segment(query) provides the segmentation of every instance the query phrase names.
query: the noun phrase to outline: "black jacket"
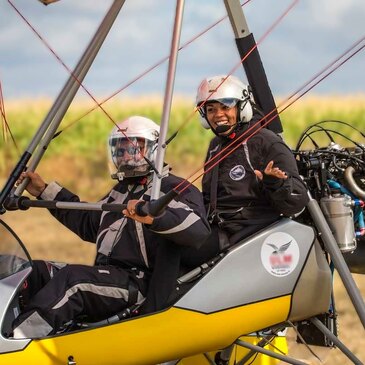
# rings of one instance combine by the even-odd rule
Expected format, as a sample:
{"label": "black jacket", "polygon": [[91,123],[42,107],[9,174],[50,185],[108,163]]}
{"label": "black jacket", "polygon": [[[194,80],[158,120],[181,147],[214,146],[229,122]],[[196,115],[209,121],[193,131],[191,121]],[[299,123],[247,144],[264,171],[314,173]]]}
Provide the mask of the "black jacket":
{"label": "black jacket", "polygon": [[[247,126],[239,131],[232,138],[222,137],[216,137],[211,141],[208,151],[206,161],[210,160],[222,150],[226,148],[221,157],[230,151],[235,150],[221,161],[218,166],[204,175],[203,182],[203,190],[204,200],[206,204],[216,205],[216,211],[235,211],[242,208],[239,215],[240,219],[246,220],[253,224],[257,224],[276,219],[281,215],[290,216],[301,211],[308,202],[308,198],[306,188],[299,175],[295,159],[291,151],[279,136],[265,128],[259,130],[257,126],[252,127],[248,133],[244,132],[251,126]],[[274,160],[274,165],[285,171],[288,176],[286,180],[266,175],[261,182],[255,175],[254,170],[259,170],[263,172],[270,160]],[[256,133],[246,141],[246,139],[253,131]],[[214,189],[216,189],[216,199],[214,199]],[[212,178],[215,172],[218,178]],[[239,137],[244,134],[244,138]]]}
{"label": "black jacket", "polygon": [[[176,279],[180,273],[180,248],[188,246],[195,248],[199,248],[209,236],[210,230],[207,220],[201,193],[194,186],[190,186],[174,200],[171,201],[163,214],[155,218],[152,225],[145,225],[123,216],[123,213],[79,210],[51,210],[51,212],[59,221],[84,240],[97,243],[97,253],[95,264],[111,264],[125,268],[137,268],[146,273],[146,278],[152,275],[152,304],[149,304],[148,310],[154,310],[164,306],[166,299],[173,287]],[[101,202],[126,204],[130,199],[142,199],[146,201],[150,199],[151,182],[144,185],[129,185],[124,181],[119,183],[103,198]],[[80,202],[79,197],[55,183],[51,183],[41,195],[41,199],[73,202]],[[161,190],[163,195],[177,186],[183,180],[173,175],[168,175],[162,179]]]}

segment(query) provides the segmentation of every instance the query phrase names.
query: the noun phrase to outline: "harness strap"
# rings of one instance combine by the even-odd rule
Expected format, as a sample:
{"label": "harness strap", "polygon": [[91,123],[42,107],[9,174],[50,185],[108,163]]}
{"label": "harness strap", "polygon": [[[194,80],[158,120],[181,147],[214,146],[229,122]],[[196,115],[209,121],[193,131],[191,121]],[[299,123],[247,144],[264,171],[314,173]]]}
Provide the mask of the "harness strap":
{"label": "harness strap", "polygon": [[218,231],[219,247],[219,251],[221,252],[231,245],[227,232],[219,227]]}
{"label": "harness strap", "polygon": [[135,282],[134,280],[130,279],[128,285],[128,306],[130,306],[136,303],[138,299],[138,287]]}
{"label": "harness strap", "polygon": [[[219,163],[218,164],[214,166],[212,170],[212,174],[210,190],[210,204],[213,215],[214,214],[216,210],[217,206],[217,197],[218,183]],[[219,146],[216,152],[217,153],[219,153],[221,149],[221,145],[219,143]],[[210,157],[213,158],[214,156]]]}

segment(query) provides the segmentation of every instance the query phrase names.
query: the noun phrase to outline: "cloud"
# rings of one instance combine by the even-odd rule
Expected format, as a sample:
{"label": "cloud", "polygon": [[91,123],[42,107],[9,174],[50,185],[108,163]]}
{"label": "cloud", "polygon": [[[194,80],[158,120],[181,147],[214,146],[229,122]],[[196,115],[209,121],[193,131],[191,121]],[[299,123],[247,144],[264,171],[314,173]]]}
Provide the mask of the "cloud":
{"label": "cloud", "polygon": [[[308,0],[307,5],[309,10],[312,15],[312,20],[319,26],[323,28],[334,29],[346,25],[346,18],[348,14],[354,14],[353,12],[359,3],[357,0],[340,1],[324,0],[320,1],[312,0]],[[363,12],[365,9],[365,5],[362,8]]]}
{"label": "cloud", "polygon": [[[363,20],[365,16],[365,2],[361,0],[306,0],[298,3],[278,26],[268,35],[259,47],[262,59],[274,94],[288,94],[307,80],[356,41],[363,36]],[[176,2],[169,0],[157,0],[151,1],[136,0],[126,1],[85,81],[95,95],[110,94],[132,80],[169,53]],[[12,97],[48,94],[55,97],[68,78],[68,74],[51,53],[40,41],[7,2],[0,2],[0,76],[5,96]],[[46,7],[35,0],[11,0],[15,5],[41,34],[68,66],[74,67],[112,1],[64,0]],[[228,73],[236,66],[239,59],[229,21],[225,20],[182,50],[178,58],[175,88],[178,93],[193,95],[200,80],[205,76]],[[225,8],[222,1],[215,0],[185,1],[181,42],[184,43],[225,15]],[[250,28],[258,41],[292,1],[287,0],[268,2],[264,0],[254,0],[243,8]],[[363,90],[365,83],[365,74],[363,70],[364,54],[360,53],[345,66],[318,88],[323,93],[339,90],[345,94]],[[166,78],[167,62],[159,67],[128,89],[128,93],[138,94],[149,93],[163,93]],[[243,78],[245,77],[240,65],[234,73]]]}

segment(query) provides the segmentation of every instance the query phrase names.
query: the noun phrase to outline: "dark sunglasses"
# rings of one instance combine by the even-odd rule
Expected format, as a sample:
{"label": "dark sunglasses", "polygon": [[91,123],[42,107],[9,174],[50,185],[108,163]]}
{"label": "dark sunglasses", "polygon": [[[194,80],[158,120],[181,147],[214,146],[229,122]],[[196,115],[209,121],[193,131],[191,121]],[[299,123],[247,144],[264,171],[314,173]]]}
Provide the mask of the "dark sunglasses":
{"label": "dark sunglasses", "polygon": [[115,150],[114,155],[114,156],[119,157],[123,156],[125,153],[126,152],[130,155],[134,155],[140,152],[140,148],[138,147],[133,146],[129,146],[125,148],[122,147]]}

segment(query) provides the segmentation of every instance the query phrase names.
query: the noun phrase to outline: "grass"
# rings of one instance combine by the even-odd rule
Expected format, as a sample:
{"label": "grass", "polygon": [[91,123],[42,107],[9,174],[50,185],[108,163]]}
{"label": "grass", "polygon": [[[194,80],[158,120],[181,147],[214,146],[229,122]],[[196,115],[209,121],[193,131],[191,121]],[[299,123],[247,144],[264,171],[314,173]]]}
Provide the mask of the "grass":
{"label": "grass", "polygon": [[[285,139],[290,146],[294,148],[302,132],[309,126],[320,121],[329,120],[338,120],[348,123],[365,134],[365,95],[342,97],[338,96],[326,97],[309,97],[289,108],[280,115],[284,126],[284,133]],[[349,138],[360,143],[365,143],[364,139],[359,132],[347,126],[338,124],[328,124],[327,122],[326,127],[344,135]],[[312,135],[321,146],[327,145],[330,141],[323,132]],[[339,134],[332,132],[331,134],[336,137],[334,140],[344,146],[351,146],[351,142],[345,138],[341,138]],[[313,148],[313,143],[307,143],[302,146],[305,148]]]}
{"label": "grass", "polygon": [[[113,183],[108,176],[106,165],[106,138],[113,125],[100,111],[96,111],[69,127],[56,139],[50,145],[37,171],[48,180],[55,179],[81,195],[86,199],[95,200],[107,191],[107,186]],[[84,243],[50,216],[46,210],[31,210],[25,211],[9,211],[2,217],[19,235],[26,245],[33,259],[45,259],[71,263],[92,264],[95,253],[94,245]],[[333,97],[316,97],[305,99],[287,110],[281,116],[284,128],[284,138],[290,146],[294,147],[301,133],[308,126],[324,119],[338,119],[349,123],[364,132],[365,120],[365,95],[345,98]],[[197,115],[189,123],[187,120],[193,107],[190,101],[177,100],[173,105],[169,135],[179,127],[183,126],[175,140],[168,146],[167,161],[185,177],[196,168],[202,165],[205,155],[205,151],[212,134],[200,127]],[[12,169],[18,157],[28,145],[32,136],[47,113],[51,103],[45,100],[6,102],[7,118],[19,147],[18,153],[11,142],[4,143],[0,138],[0,179],[4,180]],[[339,316],[340,338],[361,360],[365,359],[361,325],[346,292],[335,274],[335,291],[336,305]],[[162,102],[156,98],[137,101],[128,100],[109,103],[106,107],[113,119],[120,120],[132,114],[144,115],[157,121],[161,119]],[[91,103],[80,103],[73,105],[62,122],[61,130],[91,108]],[[327,364],[343,364],[348,360],[337,350],[324,349],[327,353],[320,356]],[[345,126],[337,126],[339,131],[361,143],[365,142],[358,133]],[[365,277],[361,275],[353,275],[363,297],[365,292]],[[300,347],[291,350],[290,354],[299,358],[306,358],[311,355]],[[328,138],[318,133],[318,142],[322,144],[328,143]],[[292,342],[296,347],[295,338]]]}
{"label": "grass", "polygon": [[[109,178],[106,166],[106,139],[110,130],[113,126],[101,111],[95,111],[75,124],[71,124],[94,105],[85,102],[73,105],[62,122],[61,129],[66,128],[62,134],[52,142],[37,169],[40,174],[48,180],[55,179],[90,201],[96,201],[114,182]],[[73,263],[92,264],[95,253],[95,246],[83,243],[73,234],[53,219],[45,210],[35,211],[31,209],[27,211],[9,211],[2,217],[16,231],[26,244],[33,259],[46,259]],[[284,129],[284,138],[291,147],[295,146],[301,134],[308,126],[321,120],[336,119],[344,121],[364,132],[365,120],[365,95],[348,97],[313,97],[305,99],[295,104],[281,115]],[[184,178],[202,164],[205,156],[205,151],[212,134],[200,127],[197,114],[187,122],[193,108],[192,102],[185,100],[175,100],[173,107],[168,137],[176,130],[180,129],[178,135],[168,146],[166,159]],[[46,115],[51,104],[48,100],[5,102],[7,117],[18,146],[18,152],[10,141],[6,143],[0,138],[0,177],[3,181],[15,165],[19,156],[28,145],[38,126]],[[364,360],[364,345],[363,336],[355,335],[362,330],[361,325],[346,292],[335,274],[335,291],[336,305],[339,315],[340,339],[358,356]],[[143,98],[138,101],[126,100],[108,103],[106,109],[115,120],[121,120],[127,116],[137,114],[146,116],[158,122],[161,118],[162,102],[157,98]],[[337,349],[320,356],[327,364],[342,364],[347,361]],[[336,131],[365,144],[364,138],[357,132],[346,126],[336,126]],[[365,291],[365,279],[363,275],[354,275],[356,283],[364,297]],[[292,348],[290,354],[299,358],[308,358],[309,352],[298,348],[296,354]],[[318,133],[318,144],[328,144],[328,138],[322,133]],[[306,147],[313,148],[309,142]],[[350,143],[344,139],[343,143]],[[295,339],[291,342],[296,345]]]}
{"label": "grass", "polygon": [[[84,101],[72,105],[62,121],[60,128],[63,132],[51,142],[37,170],[49,179],[56,179],[79,191],[102,190],[109,184],[106,157],[106,138],[114,125],[102,110],[98,109],[81,118],[86,113],[95,106],[90,102]],[[303,130],[310,125],[322,120],[334,119],[347,122],[364,133],[365,117],[365,95],[347,97],[312,97],[301,100],[280,115],[284,128],[284,137],[289,146],[294,148]],[[202,166],[205,156],[205,152],[212,133],[201,128],[198,115],[193,113],[194,107],[191,100],[177,98],[173,101],[168,138],[174,131],[179,130],[178,136],[168,146],[165,159],[173,168],[176,173],[186,177]],[[46,100],[19,100],[6,103],[6,115],[18,147],[15,148],[10,140],[0,142],[0,176],[4,179],[12,169],[17,160],[30,143],[32,137],[47,114],[52,102]],[[131,99],[114,100],[104,104],[104,108],[114,121],[120,121],[131,115],[143,115],[159,123],[162,112],[162,99],[157,97],[145,97],[137,100]],[[359,133],[345,125],[329,125],[335,130],[361,143],[365,142]],[[329,140],[324,133],[315,133],[313,136],[319,144],[328,144]],[[340,143],[346,145],[352,144],[347,140],[340,137]],[[314,147],[308,141],[302,147],[309,148]]]}

